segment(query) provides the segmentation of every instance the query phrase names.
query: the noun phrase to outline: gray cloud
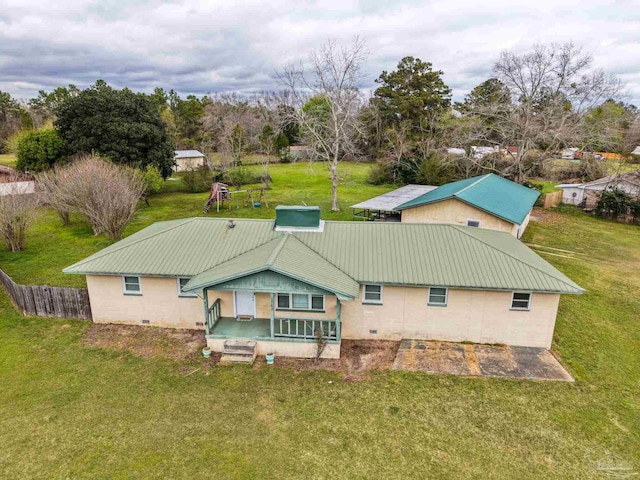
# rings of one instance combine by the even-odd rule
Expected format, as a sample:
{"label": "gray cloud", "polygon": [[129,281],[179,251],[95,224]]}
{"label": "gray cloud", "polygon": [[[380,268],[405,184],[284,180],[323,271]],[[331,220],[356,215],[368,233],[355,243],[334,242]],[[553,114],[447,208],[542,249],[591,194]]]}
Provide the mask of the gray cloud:
{"label": "gray cloud", "polygon": [[525,50],[536,43],[571,40],[593,54],[595,65],[620,76],[626,83],[630,101],[640,105],[640,12],[631,1],[620,0],[605,6],[596,0],[539,0],[535,3],[498,0],[483,3],[460,0],[446,2],[329,0],[300,2],[286,0],[260,1],[256,0],[203,2],[196,0],[148,0],[127,5],[120,0],[60,0],[54,4],[24,0],[0,0],[0,89],[21,98],[33,96],[39,89],[47,90],[70,83],[85,87],[100,77],[115,86],[150,91],[157,86],[200,95],[212,92],[235,90],[246,92],[278,88],[274,72],[287,62],[305,59],[309,52],[331,37],[346,43],[357,33],[366,40],[371,53],[366,66],[367,78],[364,88],[371,88],[382,69],[391,70],[403,56],[412,55],[433,63],[435,68],[445,71],[444,78],[458,99],[490,75],[492,65],[501,49]]}

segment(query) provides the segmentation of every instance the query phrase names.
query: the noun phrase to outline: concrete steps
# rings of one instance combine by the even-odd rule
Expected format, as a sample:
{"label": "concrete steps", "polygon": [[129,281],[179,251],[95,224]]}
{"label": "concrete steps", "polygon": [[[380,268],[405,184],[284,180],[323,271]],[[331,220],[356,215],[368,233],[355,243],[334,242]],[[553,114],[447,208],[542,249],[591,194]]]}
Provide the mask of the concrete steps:
{"label": "concrete steps", "polygon": [[235,363],[253,364],[256,357],[256,341],[231,340],[224,341],[224,347],[220,363],[226,364]]}

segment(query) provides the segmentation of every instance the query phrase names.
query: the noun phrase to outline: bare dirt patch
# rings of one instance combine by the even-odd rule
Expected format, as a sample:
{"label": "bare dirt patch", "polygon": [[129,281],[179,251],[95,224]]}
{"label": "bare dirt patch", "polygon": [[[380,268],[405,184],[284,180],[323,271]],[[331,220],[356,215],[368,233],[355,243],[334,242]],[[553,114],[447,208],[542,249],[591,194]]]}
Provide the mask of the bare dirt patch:
{"label": "bare dirt patch", "polygon": [[[370,372],[387,370],[391,369],[392,365],[400,344],[398,341],[362,340],[342,340],[341,355],[339,359],[305,359],[285,357],[276,357],[275,366],[290,368],[297,372],[308,370],[329,370],[341,373],[345,380],[358,381],[366,378]],[[265,363],[263,358],[257,357],[256,362],[257,368],[262,368]]]}
{"label": "bare dirt patch", "polygon": [[533,221],[546,224],[555,225],[559,224],[566,223],[566,217],[561,214],[556,212],[551,209],[544,209],[539,207],[535,207],[532,212],[530,220]]}
{"label": "bare dirt patch", "polygon": [[102,348],[128,352],[136,356],[148,358],[153,356],[178,360],[194,359],[201,355],[201,350],[206,344],[204,331],[170,329],[142,326],[113,325],[101,324],[92,324],[85,334],[81,342],[83,346]]}

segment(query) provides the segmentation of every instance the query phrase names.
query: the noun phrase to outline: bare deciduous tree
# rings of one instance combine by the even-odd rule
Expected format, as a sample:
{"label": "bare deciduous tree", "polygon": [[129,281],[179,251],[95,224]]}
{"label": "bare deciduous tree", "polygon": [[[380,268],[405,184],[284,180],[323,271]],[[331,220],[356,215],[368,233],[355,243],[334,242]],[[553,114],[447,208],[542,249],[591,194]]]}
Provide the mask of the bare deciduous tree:
{"label": "bare deciduous tree", "polygon": [[115,165],[93,155],[82,155],[71,163],[42,175],[39,179],[39,184],[44,193],[44,201],[61,214],[64,213],[77,212],[85,216],[92,228],[95,235],[104,233],[112,240],[120,239],[125,228],[131,219],[146,188],[144,177],[132,169]]}
{"label": "bare deciduous tree", "polygon": [[[315,158],[321,159],[327,162],[330,170],[332,186],[332,211],[339,211],[337,190],[340,180],[338,173],[338,164],[344,157],[358,155],[358,139],[361,123],[359,110],[362,104],[362,96],[359,87],[362,77],[362,65],[367,56],[366,44],[357,36],[349,48],[341,48],[334,41],[330,41],[311,54],[308,68],[304,64],[286,66],[278,77],[288,91],[286,96],[292,109],[288,109],[290,120],[299,124]],[[316,102],[310,108],[305,108],[312,99]]]}
{"label": "bare deciduous tree", "polygon": [[0,196],[0,235],[3,241],[11,251],[19,251],[24,248],[26,240],[26,233],[33,223],[37,214],[38,199],[37,195],[31,194],[18,194],[10,195]]}
{"label": "bare deciduous tree", "polygon": [[[475,141],[493,144],[497,143],[506,150],[511,157],[511,167],[507,173],[520,183],[526,178],[527,172],[525,158],[533,149],[543,152],[557,149],[565,145],[579,142],[583,133],[581,120],[589,109],[607,99],[615,97],[622,88],[619,80],[597,69],[591,69],[592,58],[571,43],[538,45],[529,52],[521,54],[503,50],[493,69],[494,76],[505,85],[511,94],[511,102],[498,102],[476,108],[470,114],[485,120],[475,136]],[[515,145],[515,150],[506,148]]]}

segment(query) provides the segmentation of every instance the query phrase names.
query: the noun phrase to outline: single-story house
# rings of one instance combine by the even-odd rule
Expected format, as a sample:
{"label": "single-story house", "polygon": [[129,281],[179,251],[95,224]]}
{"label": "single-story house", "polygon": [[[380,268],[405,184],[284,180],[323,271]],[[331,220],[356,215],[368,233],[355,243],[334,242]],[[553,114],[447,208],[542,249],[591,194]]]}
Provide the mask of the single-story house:
{"label": "single-story house", "polygon": [[205,155],[197,150],[177,150],[174,152],[175,156],[175,164],[173,168],[175,172],[182,172],[186,170],[194,170],[202,166],[206,165]]}
{"label": "single-story house", "polygon": [[222,351],[227,340],[253,340],[257,354],[273,353],[286,356],[315,357],[318,332],[328,341],[322,356],[339,358],[341,339],[431,339],[544,347],[550,347],[561,294],[580,294],[584,290],[508,233],[454,225],[321,221],[319,207],[277,207],[275,220],[195,218],[158,222],[65,269],[65,273],[86,275],[94,322],[144,325],[205,330],[207,343],[213,351]]}
{"label": "single-story house", "polygon": [[562,202],[568,204],[579,205],[586,209],[591,209],[595,208],[602,192],[608,187],[616,187],[633,197],[640,197],[640,170],[612,175],[586,183],[561,184],[557,186],[563,190]]}
{"label": "single-story house", "polygon": [[519,239],[528,225],[531,211],[539,195],[538,191],[521,185],[494,174],[488,174],[443,185],[394,208],[401,212],[401,223],[449,223],[507,232]]}
{"label": "single-story house", "polygon": [[291,154],[296,160],[309,159],[311,156],[312,151],[310,146],[304,145],[294,145],[289,147],[289,150]]}

